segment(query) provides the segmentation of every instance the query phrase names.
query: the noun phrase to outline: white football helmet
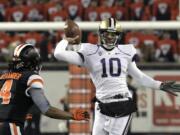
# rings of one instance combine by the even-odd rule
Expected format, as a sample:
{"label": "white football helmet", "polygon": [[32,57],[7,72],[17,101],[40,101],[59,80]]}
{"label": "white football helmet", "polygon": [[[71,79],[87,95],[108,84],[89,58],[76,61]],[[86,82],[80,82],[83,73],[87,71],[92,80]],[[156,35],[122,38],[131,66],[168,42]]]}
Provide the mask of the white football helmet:
{"label": "white football helmet", "polygon": [[122,35],[122,30],[120,25],[117,20],[113,18],[108,18],[110,19],[106,19],[102,21],[101,22],[99,26],[100,41],[102,46],[106,49],[109,50],[113,49],[117,44],[118,43],[118,39],[120,39]]}

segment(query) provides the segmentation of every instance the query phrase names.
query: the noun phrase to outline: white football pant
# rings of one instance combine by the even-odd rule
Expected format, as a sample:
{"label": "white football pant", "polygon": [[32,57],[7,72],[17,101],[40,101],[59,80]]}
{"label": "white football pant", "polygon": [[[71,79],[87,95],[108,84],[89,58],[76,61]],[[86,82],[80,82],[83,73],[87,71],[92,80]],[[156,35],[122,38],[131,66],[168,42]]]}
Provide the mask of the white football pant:
{"label": "white football pant", "polygon": [[126,135],[128,131],[132,117],[132,114],[124,117],[121,117],[117,118],[111,117],[104,115],[101,113],[100,112],[98,105],[98,103],[96,103],[95,106],[95,117],[93,126],[93,130],[92,135]]}

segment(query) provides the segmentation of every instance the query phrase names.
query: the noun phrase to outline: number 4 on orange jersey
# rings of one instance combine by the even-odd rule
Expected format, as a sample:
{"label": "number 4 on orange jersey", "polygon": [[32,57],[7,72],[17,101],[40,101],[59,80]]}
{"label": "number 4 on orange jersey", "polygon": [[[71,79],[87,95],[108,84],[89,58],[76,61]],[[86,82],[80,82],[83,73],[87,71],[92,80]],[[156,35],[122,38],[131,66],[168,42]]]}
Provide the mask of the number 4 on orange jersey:
{"label": "number 4 on orange jersey", "polygon": [[6,80],[2,87],[0,91],[0,98],[2,98],[2,103],[0,104],[9,104],[11,96],[11,92],[10,91],[12,87],[13,81],[14,80]]}

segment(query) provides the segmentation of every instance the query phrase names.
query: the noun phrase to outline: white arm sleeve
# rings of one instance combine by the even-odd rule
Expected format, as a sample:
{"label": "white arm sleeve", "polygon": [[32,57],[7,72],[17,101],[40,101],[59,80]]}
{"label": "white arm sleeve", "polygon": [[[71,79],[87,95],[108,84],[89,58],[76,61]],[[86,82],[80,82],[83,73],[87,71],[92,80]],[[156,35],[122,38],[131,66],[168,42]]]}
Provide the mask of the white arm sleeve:
{"label": "white arm sleeve", "polygon": [[66,50],[68,43],[68,41],[63,39],[63,40],[60,41],[57,45],[54,52],[54,55],[57,60],[60,60],[68,62],[68,63],[77,65],[81,66],[83,65],[83,61],[79,54],[77,52],[73,51]]}
{"label": "white arm sleeve", "polygon": [[160,89],[160,86],[162,82],[155,80],[152,78],[148,76],[138,69],[135,63],[136,62],[131,62],[128,68],[128,73],[140,84],[147,87],[154,89]]}

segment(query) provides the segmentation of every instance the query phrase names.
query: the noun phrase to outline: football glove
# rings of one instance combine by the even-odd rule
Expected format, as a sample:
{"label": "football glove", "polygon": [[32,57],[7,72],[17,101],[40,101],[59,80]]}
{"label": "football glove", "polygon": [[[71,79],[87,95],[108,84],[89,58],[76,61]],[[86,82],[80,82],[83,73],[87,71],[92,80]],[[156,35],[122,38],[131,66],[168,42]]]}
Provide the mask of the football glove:
{"label": "football glove", "polygon": [[81,109],[78,109],[74,111],[73,114],[73,119],[76,120],[80,121],[81,120],[89,120],[90,116],[90,114],[88,112]]}
{"label": "football glove", "polygon": [[161,83],[160,88],[162,90],[171,94],[175,96],[179,96],[174,92],[180,92],[180,84],[176,84],[175,81],[167,81],[169,82],[165,82]]}

